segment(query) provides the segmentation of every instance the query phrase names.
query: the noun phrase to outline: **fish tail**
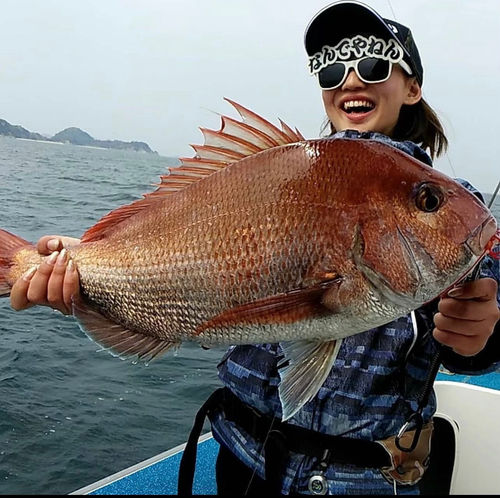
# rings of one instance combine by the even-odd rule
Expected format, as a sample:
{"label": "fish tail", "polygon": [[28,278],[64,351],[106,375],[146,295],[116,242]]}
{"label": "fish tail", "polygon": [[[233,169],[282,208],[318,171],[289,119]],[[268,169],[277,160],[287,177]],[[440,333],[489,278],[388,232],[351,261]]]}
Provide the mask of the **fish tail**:
{"label": "fish tail", "polygon": [[8,278],[11,268],[15,265],[14,257],[17,252],[22,248],[28,247],[33,248],[33,244],[7,231],[0,229],[0,297],[8,297],[12,286],[9,282]]}

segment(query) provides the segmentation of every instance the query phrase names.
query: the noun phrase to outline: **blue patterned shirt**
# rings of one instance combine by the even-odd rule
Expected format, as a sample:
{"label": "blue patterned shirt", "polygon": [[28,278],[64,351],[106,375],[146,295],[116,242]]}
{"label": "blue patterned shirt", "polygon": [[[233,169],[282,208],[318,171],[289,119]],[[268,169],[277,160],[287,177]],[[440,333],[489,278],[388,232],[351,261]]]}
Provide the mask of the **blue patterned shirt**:
{"label": "blue patterned shirt", "polygon": [[[397,433],[407,418],[417,406],[429,368],[430,361],[437,348],[431,334],[417,332],[413,313],[385,325],[344,339],[332,369],[317,395],[287,422],[322,433],[364,439],[371,441],[384,439]],[[224,356],[218,366],[220,380],[245,403],[270,416],[280,418],[282,413],[277,388],[280,380],[277,368],[277,360],[282,352],[279,344],[232,346]],[[392,494],[394,490],[377,469],[363,469],[353,466],[336,464],[328,466],[325,476],[329,482],[329,494]],[[229,448],[243,462],[264,479],[264,463],[262,445],[232,422],[226,420],[220,409],[211,415],[212,429],[215,439]],[[291,452],[282,484],[282,494],[308,493],[308,479],[318,471],[318,459]],[[380,133],[364,133],[348,130],[330,137],[368,138],[379,140],[393,145],[431,166],[431,158],[419,147],[411,142],[397,142]],[[490,361],[478,368],[471,359],[457,356],[452,352],[443,359],[444,366],[451,372],[469,374],[485,374],[500,367],[500,362]],[[487,256],[482,262],[481,276],[494,278],[500,282],[499,262]],[[424,422],[428,422],[436,410],[436,398],[433,392],[423,413]],[[397,487],[398,494],[418,494],[418,485]],[[432,315],[422,309],[418,310],[425,326],[432,330]],[[459,180],[468,189],[481,196],[467,181]],[[500,308],[500,289],[497,298]]]}

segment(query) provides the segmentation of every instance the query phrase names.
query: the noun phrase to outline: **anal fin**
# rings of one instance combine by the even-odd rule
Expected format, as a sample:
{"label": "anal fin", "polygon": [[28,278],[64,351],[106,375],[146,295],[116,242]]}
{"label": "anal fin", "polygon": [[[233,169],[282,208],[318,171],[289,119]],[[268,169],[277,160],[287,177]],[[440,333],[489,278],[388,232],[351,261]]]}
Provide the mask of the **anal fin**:
{"label": "anal fin", "polygon": [[73,303],[73,313],[82,331],[92,340],[99,344],[114,356],[118,356],[122,359],[131,358],[135,356],[140,360],[147,363],[157,358],[171,348],[180,346],[180,342],[173,342],[139,333],[128,329],[104,316],[82,300],[75,301]]}
{"label": "anal fin", "polygon": [[330,341],[310,341],[306,340],[291,342],[281,343],[284,359],[279,363],[278,367],[281,380],[278,390],[283,412],[282,420],[285,421],[292,417],[309,401],[316,395],[330,372],[342,344],[342,339]]}

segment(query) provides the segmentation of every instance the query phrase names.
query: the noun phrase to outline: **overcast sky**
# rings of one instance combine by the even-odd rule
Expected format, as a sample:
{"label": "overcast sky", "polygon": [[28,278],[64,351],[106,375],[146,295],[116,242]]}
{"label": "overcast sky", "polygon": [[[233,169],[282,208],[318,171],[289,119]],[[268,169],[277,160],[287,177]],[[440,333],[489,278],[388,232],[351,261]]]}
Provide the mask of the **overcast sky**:
{"label": "overcast sky", "polygon": [[[164,156],[193,155],[189,144],[203,142],[198,126],[218,128],[220,119],[209,110],[236,116],[223,97],[231,98],[276,123],[278,117],[298,128],[308,139],[317,137],[324,118],[319,89],[314,78],[309,76],[303,42],[304,30],[312,16],[330,2],[321,0],[138,0],[1,0],[0,33],[0,118],[43,134],[53,134],[69,126],[79,126],[97,139],[143,140]],[[424,96],[442,119],[450,140],[449,156],[437,161],[436,166],[447,174],[465,177],[482,190],[491,192],[500,179],[499,145],[500,29],[500,0],[389,0],[367,0],[382,16],[392,18],[411,27],[424,64]]]}

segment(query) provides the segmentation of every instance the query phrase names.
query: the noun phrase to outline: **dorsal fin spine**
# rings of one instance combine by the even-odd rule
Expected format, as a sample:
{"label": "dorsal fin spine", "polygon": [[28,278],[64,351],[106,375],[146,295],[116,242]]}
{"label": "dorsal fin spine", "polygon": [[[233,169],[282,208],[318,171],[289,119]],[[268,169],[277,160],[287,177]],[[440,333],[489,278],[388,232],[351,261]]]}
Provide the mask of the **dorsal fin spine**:
{"label": "dorsal fin spine", "polygon": [[205,145],[190,145],[195,150],[196,154],[195,158],[212,160],[211,159],[229,160],[233,161],[245,157],[245,155],[235,151],[231,151],[227,149]]}
{"label": "dorsal fin spine", "polygon": [[204,145],[192,145],[196,155],[192,158],[180,158],[181,165],[177,167],[167,167],[168,174],[159,176],[161,180],[155,191],[143,195],[144,198],[110,212],[82,235],[82,242],[87,242],[99,240],[106,236],[108,230],[112,229],[118,224],[135,215],[158,201],[178,192],[243,158],[276,146],[288,144],[303,140],[302,136],[299,131],[294,132],[290,127],[280,120],[283,131],[252,111],[225,97],[226,102],[231,104],[241,116],[242,122],[226,116],[221,116],[221,128],[217,131],[206,128],[200,128],[204,138]]}
{"label": "dorsal fin spine", "polygon": [[243,121],[246,122],[247,120],[251,122],[250,126],[263,131],[275,140],[276,140],[279,145],[283,145],[288,143],[292,143],[287,135],[277,127],[254,112],[239,104],[227,98],[223,98],[233,106],[240,115]]}
{"label": "dorsal fin spine", "polygon": [[242,138],[219,131],[216,131],[205,128],[200,128],[204,136],[206,145],[213,145],[234,150],[243,154],[248,155],[264,150],[257,145]]}
{"label": "dorsal fin spine", "polygon": [[220,131],[223,131],[231,135],[235,135],[231,131],[231,126],[237,130],[251,136],[253,140],[257,139],[260,143],[262,148],[269,148],[274,147],[280,145],[277,141],[262,131],[247,124],[243,122],[240,122],[222,115],[222,126]]}

